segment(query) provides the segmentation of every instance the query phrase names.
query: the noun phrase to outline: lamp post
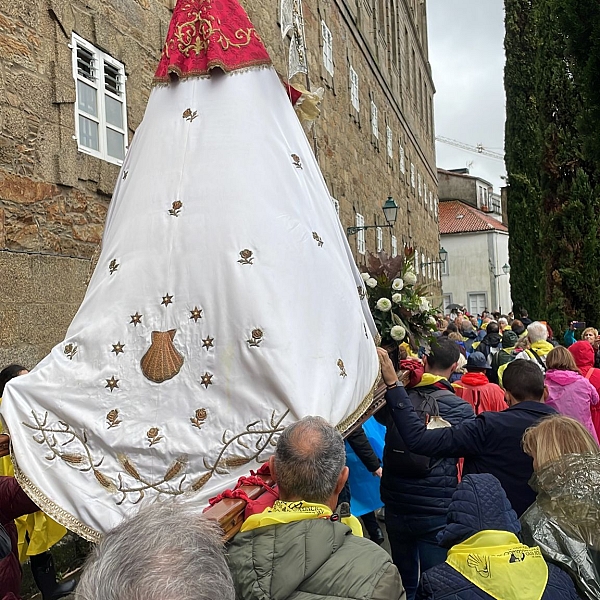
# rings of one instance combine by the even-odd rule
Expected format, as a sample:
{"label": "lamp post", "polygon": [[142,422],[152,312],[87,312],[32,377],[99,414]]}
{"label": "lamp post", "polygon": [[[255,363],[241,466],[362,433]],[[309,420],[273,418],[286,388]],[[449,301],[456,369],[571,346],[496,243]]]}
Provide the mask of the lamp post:
{"label": "lamp post", "polygon": [[496,274],[494,269],[492,267],[492,272],[494,276],[496,279],[504,275],[509,275],[510,273],[510,266],[507,262],[502,268],[503,273],[497,274]]}
{"label": "lamp post", "polygon": [[442,247],[441,247],[438,254],[440,259],[439,261],[434,261],[423,263],[424,266],[440,264],[442,264],[446,262],[448,256],[448,252]]}
{"label": "lamp post", "polygon": [[362,231],[373,228],[382,227],[386,227],[393,228],[397,218],[398,206],[394,199],[390,195],[387,199],[382,208],[387,225],[370,225],[347,227],[346,232],[348,237]]}

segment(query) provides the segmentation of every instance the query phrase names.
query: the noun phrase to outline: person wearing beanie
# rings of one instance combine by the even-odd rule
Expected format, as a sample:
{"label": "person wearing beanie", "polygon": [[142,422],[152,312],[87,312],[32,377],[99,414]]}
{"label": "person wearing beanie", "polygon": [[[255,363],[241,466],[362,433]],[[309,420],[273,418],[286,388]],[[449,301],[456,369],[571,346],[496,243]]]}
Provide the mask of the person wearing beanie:
{"label": "person wearing beanie", "polygon": [[492,369],[489,375],[491,382],[498,384],[500,383],[498,372],[500,367],[512,361],[516,356],[517,352],[515,347],[520,338],[513,330],[505,330],[502,336],[501,350],[494,355],[493,354],[491,365]]}
{"label": "person wearing beanie", "polygon": [[468,358],[466,367],[467,373],[457,382],[453,385],[456,395],[470,403],[477,415],[485,411],[498,411],[505,410],[508,406],[504,398],[504,392],[499,386],[489,381],[487,373],[491,372],[491,368],[487,363],[485,356],[479,352],[473,352]]}

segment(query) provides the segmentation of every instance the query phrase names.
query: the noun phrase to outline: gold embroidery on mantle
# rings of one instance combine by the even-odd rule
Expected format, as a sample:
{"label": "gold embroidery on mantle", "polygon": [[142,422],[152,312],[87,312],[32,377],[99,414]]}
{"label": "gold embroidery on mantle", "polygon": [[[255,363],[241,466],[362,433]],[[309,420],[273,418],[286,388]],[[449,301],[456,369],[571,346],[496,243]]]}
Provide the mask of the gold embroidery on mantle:
{"label": "gold embroidery on mantle", "polygon": [[202,318],[202,309],[199,309],[196,305],[193,310],[190,311],[190,316],[189,318],[194,320],[197,323],[198,319]]}
{"label": "gold embroidery on mantle", "polygon": [[184,361],[183,357],[172,344],[177,330],[173,329],[165,332],[153,331],[151,335],[151,346],[143,357],[140,362],[143,374],[148,379],[156,383],[161,383],[176,376],[182,368]]}
{"label": "gold embroidery on mantle", "polygon": [[117,263],[116,259],[112,259],[110,263],[109,264],[109,271],[110,275],[117,271],[120,265]]}
{"label": "gold embroidery on mantle", "polygon": [[70,343],[64,346],[64,353],[71,361],[74,356],[77,353],[78,349],[77,345]]}
{"label": "gold embroidery on mantle", "polygon": [[220,24],[217,18],[209,12],[212,11],[211,0],[204,0],[198,10],[195,6],[198,2],[187,2],[180,7],[180,11],[186,14],[188,20],[178,24],[172,37],[165,43],[163,51],[166,57],[169,58],[171,50],[175,49],[188,58],[192,52],[198,56],[207,50],[211,42],[217,43],[225,51],[231,47],[241,48],[250,44],[253,36],[260,41],[259,37],[254,27],[240,28],[233,32],[233,41],[220,28]]}
{"label": "gold embroidery on mantle", "polygon": [[313,238],[317,243],[319,247],[322,247],[324,243],[320,236],[319,237],[318,233],[313,231],[312,234]]}
{"label": "gold embroidery on mantle", "polygon": [[302,165],[300,157],[296,154],[291,154],[292,161],[294,166],[297,168],[301,169],[303,168]]}
{"label": "gold embroidery on mantle", "polygon": [[148,439],[149,443],[149,447],[151,447],[164,439],[164,436],[160,436],[159,433],[159,428],[155,427],[151,427],[153,428],[149,429],[146,435]]}
{"label": "gold embroidery on mantle", "polygon": [[338,359],[337,364],[337,365],[340,370],[340,376],[343,378],[347,377],[347,373],[346,372],[344,363],[342,359]]}
{"label": "gold embroidery on mantle", "polygon": [[238,263],[252,265],[254,260],[253,253],[250,249],[245,249],[239,252],[241,258],[237,261]]}
{"label": "gold embroidery on mantle", "polygon": [[197,111],[197,110],[193,111],[189,108],[188,108],[183,112],[182,116],[184,119],[191,123],[198,116]]}
{"label": "gold embroidery on mantle", "polygon": [[107,426],[108,424],[108,429],[116,427],[122,422],[119,418],[119,413],[118,409],[111,409],[106,416]]}
{"label": "gold embroidery on mantle", "polygon": [[[97,459],[93,454],[86,432],[79,433],[64,421],[49,423],[47,411],[42,418],[32,410],[33,423],[23,422],[24,426],[34,431],[33,440],[48,450],[44,458],[50,461],[60,459],[69,467],[83,473],[92,472],[97,482],[110,493],[119,495],[115,501],[118,506],[127,500],[133,504],[139,503],[145,496],[145,492],[152,490],[158,495],[178,496],[185,493],[198,491],[215,475],[228,475],[230,469],[240,467],[253,461],[264,463],[263,453],[268,449],[276,446],[278,437],[285,427],[281,424],[290,412],[288,410],[279,418],[273,410],[269,422],[257,420],[248,424],[243,431],[234,435],[225,429],[221,439],[221,447],[215,461],[203,457],[203,464],[207,472],[186,485],[188,459],[187,455],[181,455],[167,467],[163,475],[154,480],[144,474],[126,454],[117,454],[116,459],[124,471],[110,472],[103,465],[105,457]],[[36,489],[35,498],[43,499],[37,505],[56,506]],[[153,428],[147,432],[154,440],[158,435],[158,428]],[[80,523],[66,512],[63,518],[69,522]],[[88,530],[85,535],[94,536],[96,530]],[[35,488],[30,481],[25,489]],[[202,416],[202,409],[198,409],[195,414]],[[63,450],[68,445],[68,451]],[[58,511],[52,510],[53,515]]]}
{"label": "gold embroidery on mantle", "polygon": [[264,334],[261,329],[255,328],[257,329],[252,330],[250,339],[246,340],[250,347],[258,347],[263,340]]}
{"label": "gold embroidery on mantle", "polygon": [[183,204],[181,201],[177,200],[172,203],[172,208],[168,211],[171,216],[173,216],[178,217],[183,206]]}
{"label": "gold embroidery on mantle", "polygon": [[137,312],[133,315],[131,315],[131,317],[130,324],[134,324],[134,327],[137,327],[138,324],[141,324],[141,320],[143,316]]}
{"label": "gold embroidery on mantle", "polygon": [[195,411],[195,416],[190,418],[192,425],[193,426],[199,429],[201,429],[205,422],[207,418],[207,410],[204,408],[200,408]]}
{"label": "gold embroidery on mantle", "polygon": [[115,355],[119,355],[120,353],[124,353],[124,350],[125,344],[122,344],[119,340],[116,344],[112,344],[112,348],[111,353],[112,351]]}
{"label": "gold embroidery on mantle", "polygon": [[119,379],[116,379],[114,375],[109,379],[106,379],[106,384],[105,388],[111,389],[110,390],[111,394],[115,388],[119,390],[119,384],[118,386]]}

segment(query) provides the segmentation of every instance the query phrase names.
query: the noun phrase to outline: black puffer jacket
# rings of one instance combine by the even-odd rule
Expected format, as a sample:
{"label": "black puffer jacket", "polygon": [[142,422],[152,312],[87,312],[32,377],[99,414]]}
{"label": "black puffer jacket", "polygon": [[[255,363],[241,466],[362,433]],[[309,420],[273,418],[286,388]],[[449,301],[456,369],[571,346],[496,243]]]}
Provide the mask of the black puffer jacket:
{"label": "black puffer jacket", "polygon": [[[397,476],[390,468],[386,469],[386,452],[390,452],[395,447],[404,448],[398,431],[394,425],[388,408],[384,407],[377,415],[377,420],[386,425],[386,432],[383,471],[381,483],[381,497],[384,504],[399,514],[445,515],[458,482],[457,475],[457,458],[431,459],[429,473],[424,478],[409,478]],[[448,393],[438,398],[439,415],[454,426],[475,418],[473,408],[466,402],[452,393]],[[420,392],[430,393],[444,389],[452,392],[452,386],[446,381],[442,381],[435,385],[419,387]]]}
{"label": "black puffer jacket", "polygon": [[502,341],[500,334],[496,333],[488,333],[483,339],[477,348],[477,351],[483,353],[486,359],[492,350],[501,349],[502,347],[501,343]]}

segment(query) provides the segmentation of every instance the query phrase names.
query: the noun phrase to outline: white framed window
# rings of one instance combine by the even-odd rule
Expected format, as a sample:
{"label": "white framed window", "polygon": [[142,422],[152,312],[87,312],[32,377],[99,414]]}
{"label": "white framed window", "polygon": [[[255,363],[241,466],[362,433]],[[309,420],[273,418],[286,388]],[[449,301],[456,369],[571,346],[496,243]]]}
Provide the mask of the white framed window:
{"label": "white framed window", "polygon": [[432,212],[434,209],[433,196],[430,192],[429,199],[429,207]]}
{"label": "white framed window", "polygon": [[442,262],[441,263],[440,268],[441,266],[440,271],[442,276],[446,276],[449,274],[448,263],[448,257],[446,257],[446,260]]}
{"label": "white framed window", "polygon": [[379,139],[378,126],[378,109],[374,101],[371,101],[371,116],[372,134],[375,138]]}
{"label": "white framed window", "polygon": [[441,266],[439,262],[437,265],[437,280],[440,281],[441,281],[441,269],[440,271]]}
{"label": "white framed window", "polygon": [[397,239],[395,235],[391,235],[391,246],[392,250],[391,251],[391,255],[392,257],[396,257],[398,253],[397,248]]}
{"label": "white framed window", "polygon": [[[366,252],[365,233],[365,229],[357,231],[357,250],[359,254],[365,254]],[[356,227],[364,227],[365,223],[364,217],[360,214],[356,213]]]}
{"label": "white framed window", "polygon": [[414,258],[414,270],[416,275],[419,275],[420,270],[419,255],[419,251],[415,249]]}
{"label": "white framed window", "polygon": [[339,201],[336,199],[332,197],[331,198],[332,202],[336,213],[339,219],[340,213],[340,208]]}
{"label": "white framed window", "polygon": [[[427,260],[427,277],[431,279],[432,273],[431,266],[432,268],[431,261],[429,260]],[[435,268],[435,265],[434,266]]]}
{"label": "white framed window", "polygon": [[376,230],[376,250],[378,253],[383,251],[383,230],[381,227],[377,227]]}
{"label": "white framed window", "polygon": [[426,258],[425,254],[422,254],[421,261],[421,271],[423,276],[427,275],[426,274]]}
{"label": "white framed window", "polygon": [[425,204],[427,204],[428,192],[428,186],[426,182],[424,180],[423,186],[424,194],[424,198]]}
{"label": "white framed window", "polygon": [[75,131],[79,150],[118,165],[122,164],[127,146],[127,120],[125,83],[126,79],[124,65],[98,49],[80,37],[73,33],[71,42],[73,74],[76,84],[75,123]]}
{"label": "white framed window", "polygon": [[392,131],[388,124],[387,126],[386,124],[386,137],[387,153],[389,157],[389,158],[393,158],[392,134]]}
{"label": "white framed window", "polygon": [[400,170],[402,174],[404,174],[406,169],[405,168],[405,152],[403,147],[400,143],[399,148],[400,169]]}
{"label": "white framed window", "polygon": [[333,77],[334,72],[333,53],[333,41],[331,32],[324,21],[322,19],[321,24],[322,37],[323,51],[323,64],[327,72]]}
{"label": "white framed window", "polygon": [[349,74],[350,80],[350,95],[351,103],[354,108],[357,112],[360,110],[359,92],[358,75],[351,65],[350,68]]}
{"label": "white framed window", "polygon": [[438,217],[439,207],[439,200],[436,196],[434,199],[434,213],[436,218]]}
{"label": "white framed window", "polygon": [[416,185],[415,166],[413,165],[415,164],[411,163],[410,168],[410,175],[412,189],[416,187]]}
{"label": "white framed window", "polygon": [[[422,177],[420,173],[418,173],[418,178],[417,176],[418,182],[418,195],[419,197],[423,197]],[[426,204],[426,200],[425,198],[425,202]]]}

